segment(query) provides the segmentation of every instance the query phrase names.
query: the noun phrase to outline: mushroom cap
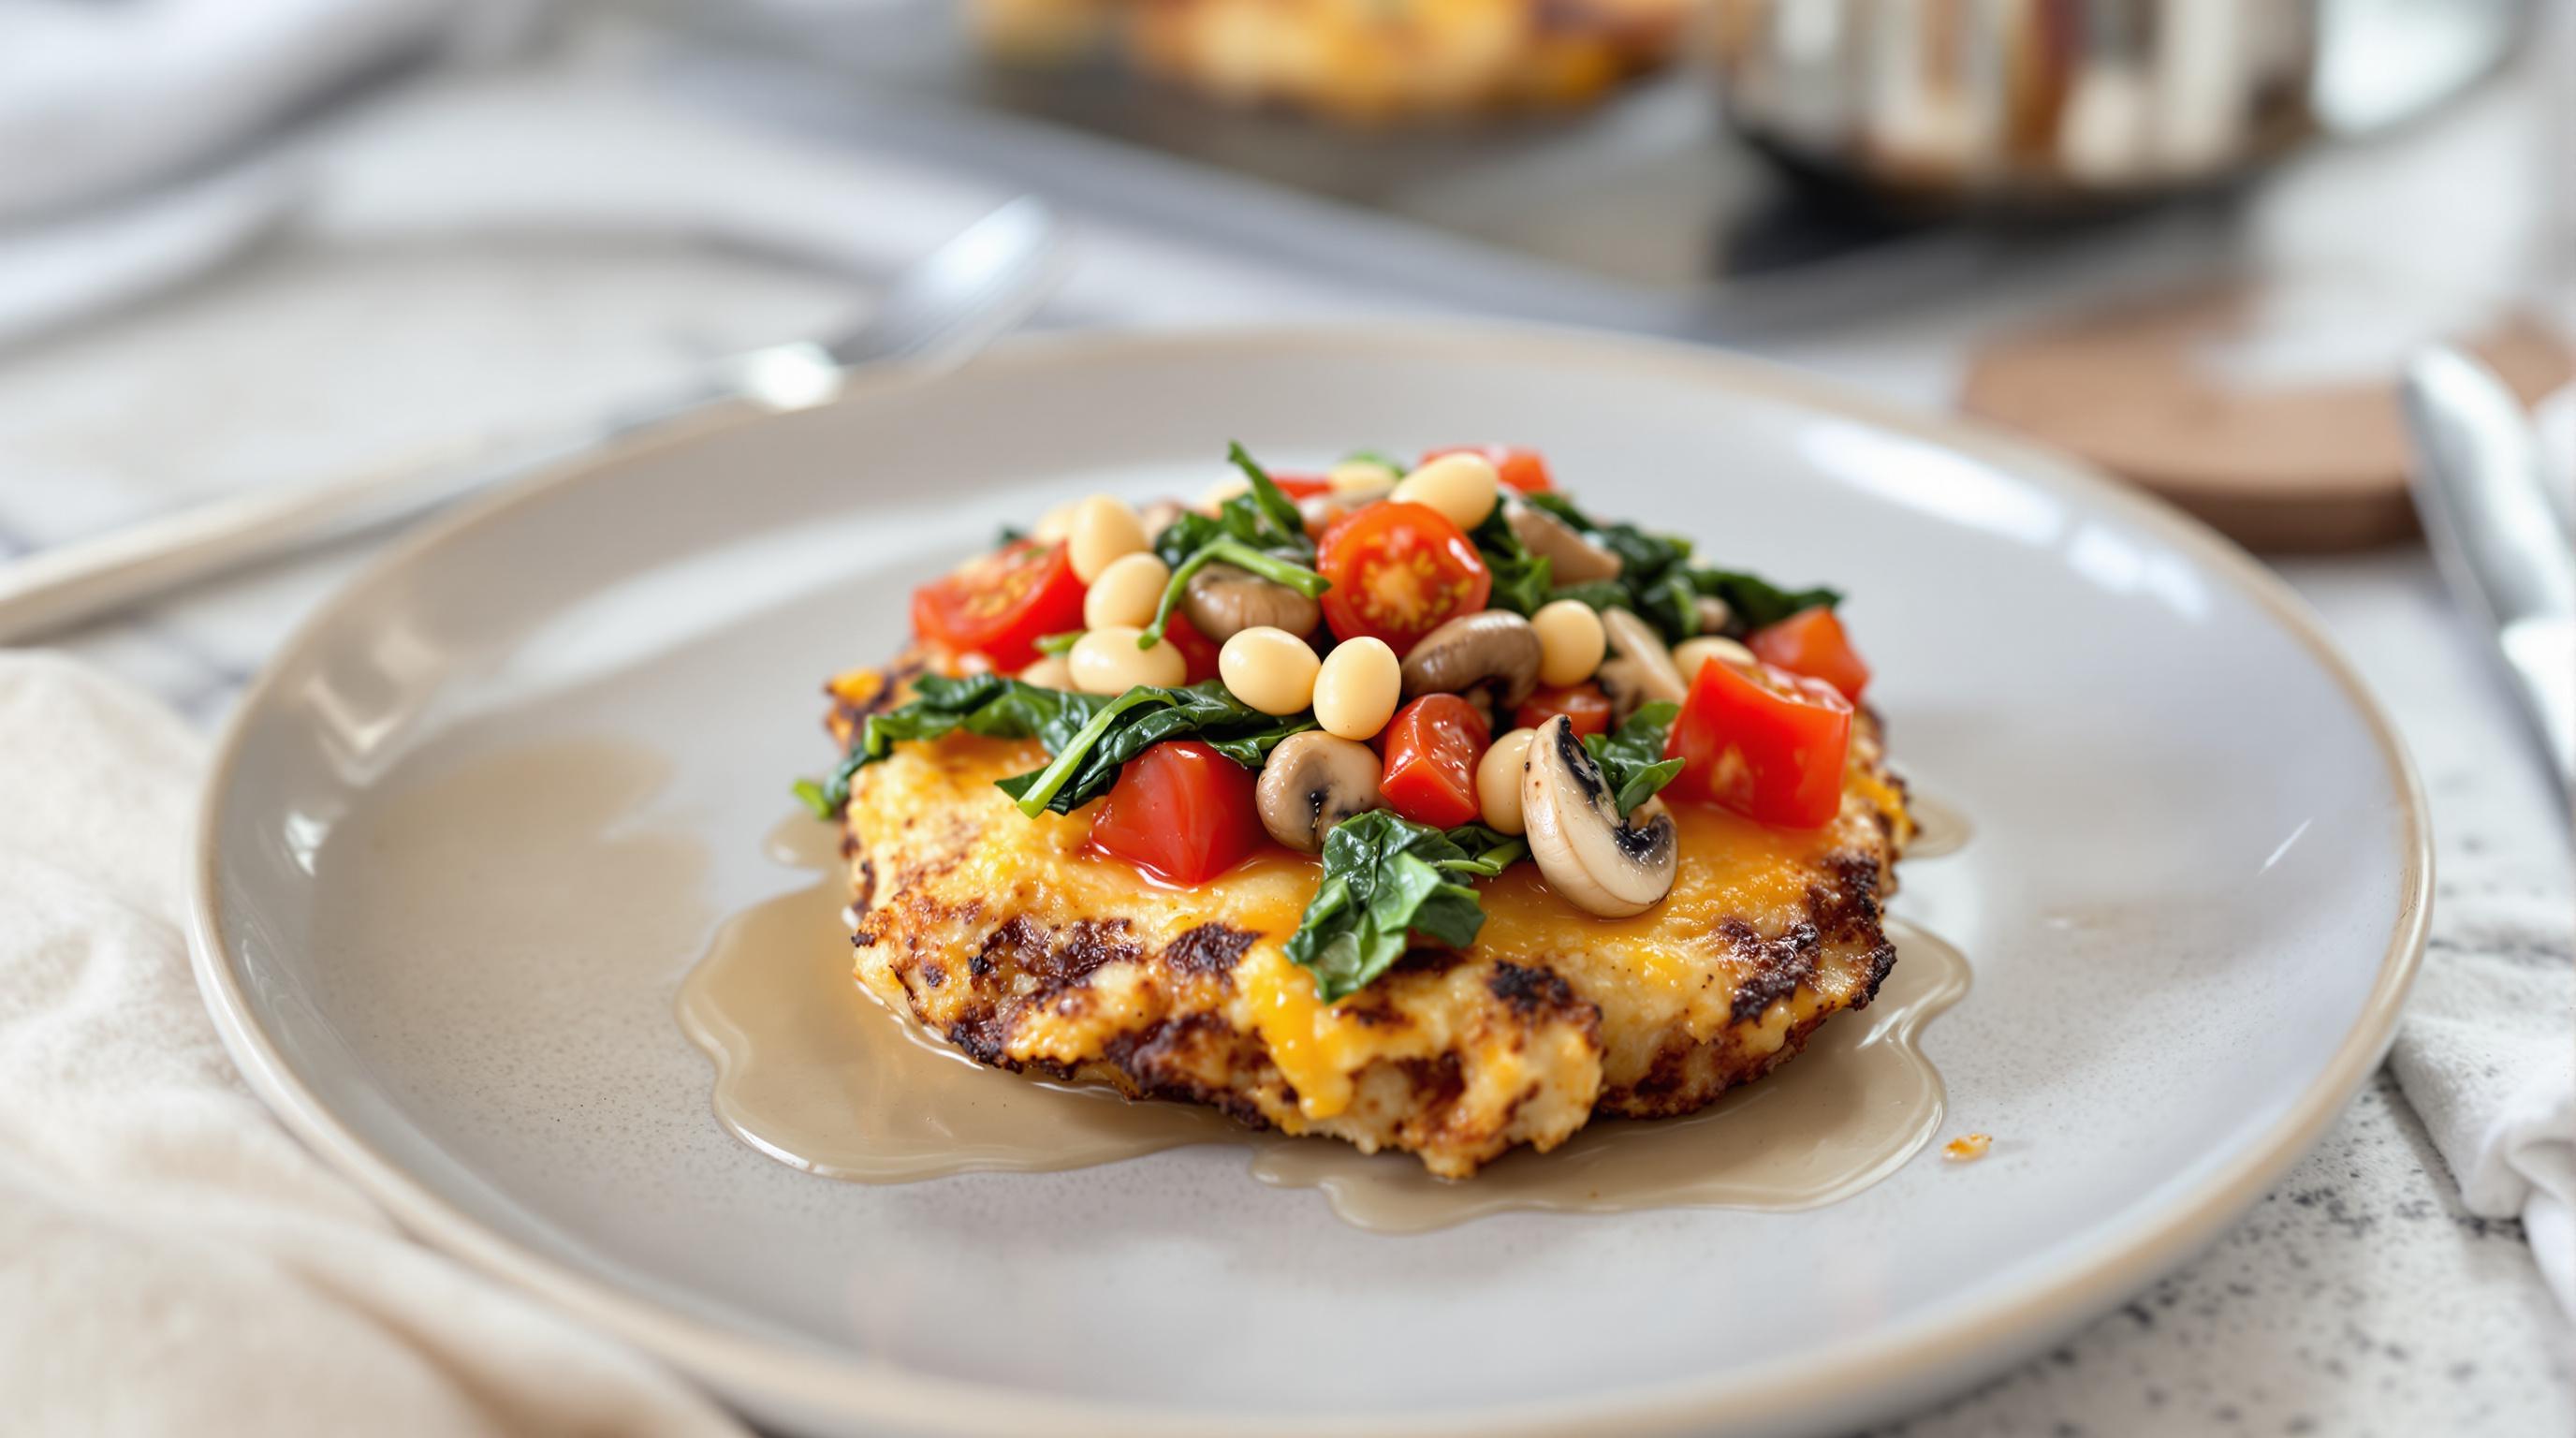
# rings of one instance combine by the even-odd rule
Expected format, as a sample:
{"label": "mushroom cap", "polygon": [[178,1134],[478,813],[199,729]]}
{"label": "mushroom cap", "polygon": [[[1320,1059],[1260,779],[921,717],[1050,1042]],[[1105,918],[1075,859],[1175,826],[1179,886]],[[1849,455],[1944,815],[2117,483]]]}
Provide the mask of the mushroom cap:
{"label": "mushroom cap", "polygon": [[1604,774],[1561,714],[1535,730],[1524,766],[1522,800],[1525,840],[1548,884],[1590,914],[1622,918],[1646,910],[1670,893],[1678,868],[1677,834],[1672,818],[1659,799],[1648,801],[1623,821]]}
{"label": "mushroom cap", "polygon": [[1267,757],[1256,785],[1257,807],[1265,830],[1277,842],[1304,853],[1319,852],[1324,834],[1345,818],[1386,805],[1378,785],[1383,771],[1378,756],[1367,744],[1311,729],[1284,738]]}
{"label": "mushroom cap", "polygon": [[1402,660],[1403,695],[1407,701],[1433,692],[1465,693],[1480,686],[1490,687],[1499,706],[1506,709],[1526,698],[1535,687],[1544,648],[1536,630],[1524,616],[1502,610],[1485,610],[1452,618],[1423,636]]}
{"label": "mushroom cap", "polygon": [[1311,634],[1323,617],[1319,603],[1291,588],[1272,582],[1233,564],[1209,563],[1192,575],[1185,585],[1180,606],[1194,627],[1212,643],[1220,644],[1245,629],[1267,626],[1301,636]]}
{"label": "mushroom cap", "polygon": [[1624,568],[1621,557],[1542,508],[1513,499],[1506,504],[1506,521],[1519,541],[1533,553],[1550,559],[1553,582],[1561,586],[1617,578]]}

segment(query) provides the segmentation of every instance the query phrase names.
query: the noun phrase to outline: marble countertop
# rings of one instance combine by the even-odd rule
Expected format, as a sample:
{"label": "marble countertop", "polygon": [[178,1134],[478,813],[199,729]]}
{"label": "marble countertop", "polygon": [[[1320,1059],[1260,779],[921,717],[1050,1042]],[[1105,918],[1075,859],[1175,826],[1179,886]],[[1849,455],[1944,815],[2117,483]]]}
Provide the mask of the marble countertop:
{"label": "marble countertop", "polygon": [[[482,426],[586,413],[716,354],[804,329],[865,295],[856,282],[669,241],[390,236],[359,225],[285,238],[216,278],[0,361],[0,555],[28,551],[214,493],[364,464]],[[1906,1434],[2347,1433],[2563,1434],[2576,1429],[2571,1329],[2546,1292],[2516,1224],[2470,1217],[2421,1125],[2384,1071],[2295,1170],[2209,1252],[2039,1358],[1889,1430]],[[2565,827],[2522,719],[2419,553],[2400,551],[2282,565],[2387,701],[2420,761],[2434,806],[2441,898],[2487,891],[2569,899]],[[367,557],[364,543],[208,589],[66,638],[63,646],[147,685],[202,726],[215,725],[281,634]],[[1387,296],[1320,296],[1303,283],[1194,255],[1103,220],[1093,224],[1074,286],[1052,322],[1188,323],[1402,307]],[[1967,338],[2086,282],[2061,276],[1770,346],[1777,356],[1928,407],[1945,403]],[[2564,931],[2536,939],[2533,963],[2571,964]],[[2453,939],[2437,909],[2433,958]]]}

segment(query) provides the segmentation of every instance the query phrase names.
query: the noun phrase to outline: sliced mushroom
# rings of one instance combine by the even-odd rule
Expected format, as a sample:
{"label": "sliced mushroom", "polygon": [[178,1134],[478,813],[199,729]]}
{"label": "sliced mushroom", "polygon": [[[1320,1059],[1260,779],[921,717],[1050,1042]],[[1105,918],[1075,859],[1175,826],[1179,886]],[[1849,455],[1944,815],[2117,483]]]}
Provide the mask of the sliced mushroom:
{"label": "sliced mushroom", "polygon": [[1561,714],[1541,726],[1531,738],[1522,779],[1522,812],[1529,849],[1549,885],[1585,911],[1603,917],[1624,917],[1644,911],[1668,895],[1677,873],[1678,850],[1675,823],[1659,799],[1649,800],[1623,821],[1604,773]]}
{"label": "sliced mushroom", "polygon": [[1651,696],[1646,692],[1648,683],[1645,669],[1635,660],[1614,656],[1605,660],[1592,678],[1612,703],[1612,721],[1614,725],[1624,724]]}
{"label": "sliced mushroom", "polygon": [[1279,843],[1305,853],[1319,852],[1325,832],[1346,818],[1386,805],[1378,787],[1382,770],[1378,756],[1366,744],[1311,730],[1289,736],[1271,750],[1257,782],[1257,805],[1264,828]]}
{"label": "sliced mushroom", "polygon": [[1622,659],[1630,662],[1630,672],[1644,699],[1679,703],[1686,697],[1687,685],[1664,642],[1652,626],[1628,609],[1614,607],[1602,612],[1606,640],[1611,650]]}
{"label": "sliced mushroom", "polygon": [[1698,635],[1723,635],[1732,623],[1733,613],[1727,602],[1714,596],[1700,596],[1694,601]]}
{"label": "sliced mushroom", "polygon": [[1139,511],[1140,522],[1149,543],[1179,518],[1185,508],[1179,500],[1167,498],[1151,502]]}
{"label": "sliced mushroom", "polygon": [[1504,710],[1526,698],[1536,685],[1543,649],[1538,633],[1526,617],[1503,610],[1485,610],[1452,618],[1418,640],[1402,662],[1403,696],[1408,701],[1424,694],[1442,692],[1466,694],[1483,689]]}
{"label": "sliced mushroom", "polygon": [[1210,563],[1192,575],[1185,585],[1181,607],[1193,625],[1212,643],[1220,644],[1245,629],[1268,626],[1301,636],[1311,633],[1322,618],[1319,604],[1305,595],[1230,564]]}
{"label": "sliced mushroom", "polygon": [[1569,585],[1617,578],[1623,567],[1621,557],[1547,511],[1530,504],[1514,501],[1506,504],[1507,523],[1526,548],[1551,561],[1551,576],[1557,585]]}

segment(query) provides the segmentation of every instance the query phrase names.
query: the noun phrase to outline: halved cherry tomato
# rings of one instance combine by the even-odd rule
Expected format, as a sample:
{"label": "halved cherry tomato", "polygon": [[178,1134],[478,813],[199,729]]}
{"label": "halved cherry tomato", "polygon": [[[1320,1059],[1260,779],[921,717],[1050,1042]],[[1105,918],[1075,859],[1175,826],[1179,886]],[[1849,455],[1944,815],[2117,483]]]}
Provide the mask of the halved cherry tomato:
{"label": "halved cherry tomato", "polygon": [[959,653],[980,653],[1005,673],[1026,666],[1036,660],[1035,640],[1049,634],[1082,628],[1085,585],[1073,572],[1063,544],[1045,545],[1022,539],[970,562],[945,577],[916,589],[912,602],[912,623],[919,638]]}
{"label": "halved cherry tomato", "polygon": [[1819,604],[1752,633],[1747,644],[1765,663],[1826,682],[1856,704],[1872,673],[1851,646],[1845,632],[1831,608]]}
{"label": "halved cherry tomato", "polygon": [[1291,500],[1303,499],[1329,493],[1332,487],[1328,478],[1316,476],[1285,475],[1273,473],[1269,475],[1273,483]]}
{"label": "halved cherry tomato", "polygon": [[1665,756],[1682,758],[1686,765],[1668,793],[1714,802],[1760,822],[1790,828],[1816,828],[1830,822],[1839,811],[1853,707],[1828,684],[1765,665],[1750,670],[1726,663],[1703,664],[1669,733]]}
{"label": "halved cherry tomato", "polygon": [[1331,631],[1342,640],[1371,636],[1386,642],[1401,658],[1419,638],[1451,617],[1484,609],[1491,589],[1491,576],[1473,543],[1446,517],[1425,505],[1381,500],[1352,512],[1325,532],[1318,547],[1318,570],[1331,585],[1320,601]]}
{"label": "halved cherry tomato", "polygon": [[1218,676],[1221,647],[1198,631],[1182,610],[1176,608],[1167,619],[1164,636],[1181,654],[1185,662],[1185,683],[1195,684]]}
{"label": "halved cherry tomato", "polygon": [[1511,488],[1523,492],[1545,492],[1553,489],[1549,469],[1543,457],[1535,450],[1507,445],[1484,445],[1480,446],[1455,446],[1427,450],[1420,461],[1425,464],[1446,453],[1475,453],[1486,457],[1495,467],[1502,482]]}
{"label": "halved cherry tomato", "polygon": [[1380,792],[1399,816],[1418,823],[1445,830],[1478,818],[1480,811],[1474,772],[1491,739],[1488,722],[1472,704],[1454,694],[1441,693],[1422,696],[1395,714],[1383,734],[1385,760]]}
{"label": "halved cherry tomato", "polygon": [[1560,713],[1566,717],[1574,733],[1579,736],[1607,733],[1614,708],[1598,684],[1587,681],[1578,685],[1537,689],[1517,707],[1512,721],[1516,727],[1535,729]]}
{"label": "halved cherry tomato", "polygon": [[1233,867],[1264,841],[1264,831],[1258,814],[1255,774],[1199,740],[1170,740],[1150,746],[1125,765],[1094,818],[1089,841],[1095,849],[1125,860],[1155,877],[1185,886],[1203,883]]}

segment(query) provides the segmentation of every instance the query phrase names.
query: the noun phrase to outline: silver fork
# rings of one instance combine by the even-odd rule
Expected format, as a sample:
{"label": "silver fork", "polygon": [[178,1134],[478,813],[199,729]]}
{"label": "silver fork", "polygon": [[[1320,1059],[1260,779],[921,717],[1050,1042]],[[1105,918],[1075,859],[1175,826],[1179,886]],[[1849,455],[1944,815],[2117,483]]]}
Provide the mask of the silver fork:
{"label": "silver fork", "polygon": [[426,515],[513,477],[713,403],[744,400],[777,411],[828,402],[854,366],[893,362],[931,371],[957,365],[1026,319],[1062,279],[1065,255],[1064,225],[1044,203],[1024,196],[1000,207],[898,274],[869,320],[840,332],[771,346],[719,362],[677,393],[557,432],[492,438],[403,464],[315,483],[258,490],[36,553],[0,567],[0,645],[23,641],[110,614],[219,576]]}

